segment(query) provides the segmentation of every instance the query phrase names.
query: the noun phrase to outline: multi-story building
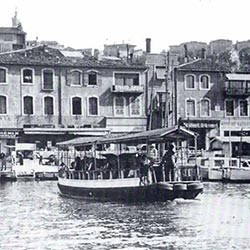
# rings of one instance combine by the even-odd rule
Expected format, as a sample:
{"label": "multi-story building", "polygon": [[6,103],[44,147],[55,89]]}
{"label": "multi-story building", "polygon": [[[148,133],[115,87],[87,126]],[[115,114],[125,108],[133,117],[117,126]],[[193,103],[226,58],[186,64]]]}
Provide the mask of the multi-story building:
{"label": "multi-story building", "polygon": [[45,46],[39,46],[34,48],[0,54],[0,142],[2,151],[4,145],[13,144],[15,140],[26,142],[38,142],[43,146],[54,144],[58,141],[72,138],[77,135],[103,135],[109,133],[117,133],[142,131],[146,129],[145,102],[145,66],[132,63],[126,61],[98,60],[93,57],[77,52],[63,51]]}
{"label": "multi-story building", "polygon": [[23,31],[21,23],[17,18],[17,12],[15,12],[15,16],[12,19],[12,27],[0,27],[0,53],[3,52],[11,51],[13,50],[24,49],[26,44],[26,33]]}
{"label": "multi-story building", "polygon": [[232,155],[246,154],[250,156],[250,116],[249,112],[250,90],[250,76],[249,71],[242,72],[238,71],[237,73],[232,72],[232,65],[221,62],[216,62],[211,60],[199,59],[193,62],[181,65],[175,69],[175,86],[176,98],[175,121],[177,124],[179,119],[189,128],[195,131],[199,134],[198,147],[205,150],[211,149],[215,140],[219,140],[225,154]]}
{"label": "multi-story building", "polygon": [[148,68],[147,77],[147,83],[148,89],[147,93],[148,105],[148,129],[152,129],[164,127],[170,127],[174,125],[174,115],[173,111],[175,103],[174,101],[175,97],[175,94],[173,86],[173,71],[172,69],[178,65],[177,58],[177,54],[162,52],[164,53],[151,53],[151,39],[147,38],[146,43],[145,64]]}

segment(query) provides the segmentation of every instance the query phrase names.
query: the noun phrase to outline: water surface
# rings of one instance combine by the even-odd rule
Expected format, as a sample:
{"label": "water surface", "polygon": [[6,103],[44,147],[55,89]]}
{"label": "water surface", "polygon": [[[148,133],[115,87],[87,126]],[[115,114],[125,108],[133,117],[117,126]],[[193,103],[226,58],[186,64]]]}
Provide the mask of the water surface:
{"label": "water surface", "polygon": [[204,183],[204,193],[200,195],[194,200],[177,200],[163,203],[143,204],[128,204],[104,202],[92,202],[76,199],[71,199],[60,196],[58,192],[57,182],[37,182],[16,182],[0,183],[0,250],[21,249],[38,249],[108,249],[219,249],[250,249],[250,184],[238,184]]}

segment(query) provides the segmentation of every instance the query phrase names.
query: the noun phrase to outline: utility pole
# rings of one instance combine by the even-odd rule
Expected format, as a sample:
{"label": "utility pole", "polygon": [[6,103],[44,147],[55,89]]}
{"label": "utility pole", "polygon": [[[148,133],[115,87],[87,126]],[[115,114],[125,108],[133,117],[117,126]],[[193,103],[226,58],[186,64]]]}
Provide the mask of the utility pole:
{"label": "utility pole", "polygon": [[169,77],[169,53],[168,51],[166,55],[165,66],[165,71],[166,69],[165,76],[165,115],[164,119],[165,123],[164,122],[164,127],[168,127],[168,93]]}

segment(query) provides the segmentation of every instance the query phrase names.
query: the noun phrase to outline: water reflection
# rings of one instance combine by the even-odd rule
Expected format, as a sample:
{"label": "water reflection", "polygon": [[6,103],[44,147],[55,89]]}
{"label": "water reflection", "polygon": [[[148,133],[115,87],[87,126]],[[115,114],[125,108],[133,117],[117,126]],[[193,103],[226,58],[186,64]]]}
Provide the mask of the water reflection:
{"label": "water reflection", "polygon": [[102,203],[65,198],[59,195],[56,182],[15,182],[0,184],[0,219],[3,223],[0,232],[0,249],[105,249],[237,249],[247,249],[249,242],[248,222],[250,221],[250,184],[235,184],[205,183],[204,193],[195,200],[177,200],[172,202],[148,204],[127,204],[106,202]]}

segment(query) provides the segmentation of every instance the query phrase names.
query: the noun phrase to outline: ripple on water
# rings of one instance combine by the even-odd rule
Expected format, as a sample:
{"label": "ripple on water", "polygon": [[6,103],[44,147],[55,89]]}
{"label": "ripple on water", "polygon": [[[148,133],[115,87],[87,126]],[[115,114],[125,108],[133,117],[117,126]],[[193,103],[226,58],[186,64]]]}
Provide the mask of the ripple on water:
{"label": "ripple on water", "polygon": [[248,249],[249,245],[250,197],[250,184],[240,184],[204,183],[204,193],[195,200],[178,200],[171,202],[148,204],[124,204],[107,202],[103,203],[85,201],[78,199],[69,199],[59,196],[56,182],[17,182],[0,184],[0,219],[2,223],[0,233],[0,250],[16,249],[20,250],[25,249],[59,249],[144,249]]}

